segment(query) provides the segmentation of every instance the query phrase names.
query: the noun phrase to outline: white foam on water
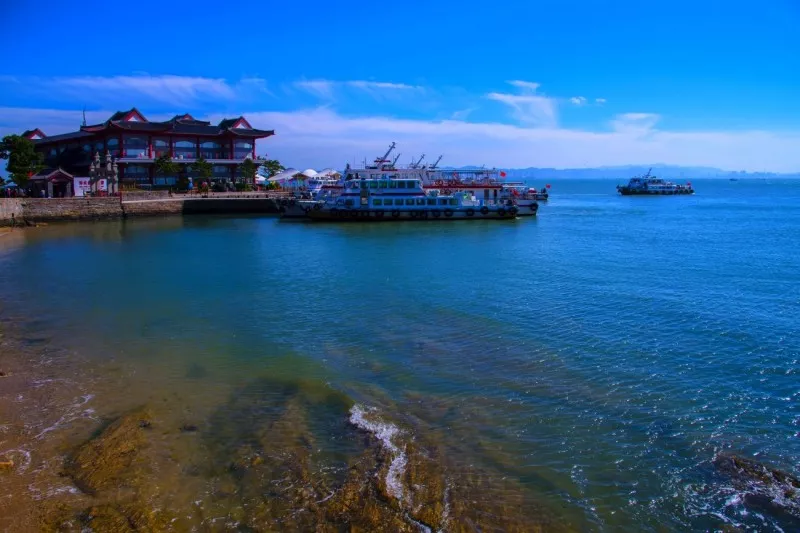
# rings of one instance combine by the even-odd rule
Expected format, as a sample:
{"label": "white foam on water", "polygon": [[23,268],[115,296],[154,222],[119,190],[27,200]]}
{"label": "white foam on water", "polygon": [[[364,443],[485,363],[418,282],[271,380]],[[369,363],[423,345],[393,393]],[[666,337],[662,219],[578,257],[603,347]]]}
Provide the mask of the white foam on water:
{"label": "white foam on water", "polygon": [[404,452],[395,444],[394,439],[402,433],[395,425],[367,419],[367,414],[376,410],[372,408],[364,408],[356,404],[350,409],[350,423],[372,434],[381,442],[383,447],[393,456],[386,478],[387,491],[399,501],[403,501],[404,493],[401,479],[407,463],[407,458]]}
{"label": "white foam on water", "polygon": [[87,403],[92,400],[94,396],[91,393],[80,397],[79,401],[68,408],[65,414],[60,417],[54,424],[44,429],[34,437],[38,440],[48,433],[57,429],[65,424],[81,418],[92,418],[95,412],[93,408],[81,409]]}
{"label": "white foam on water", "polygon": [[[11,460],[14,464],[13,470],[19,473],[25,472],[30,466],[32,461],[30,452],[23,449],[12,449],[0,452],[0,457],[4,460]],[[19,457],[23,458],[20,461]]]}

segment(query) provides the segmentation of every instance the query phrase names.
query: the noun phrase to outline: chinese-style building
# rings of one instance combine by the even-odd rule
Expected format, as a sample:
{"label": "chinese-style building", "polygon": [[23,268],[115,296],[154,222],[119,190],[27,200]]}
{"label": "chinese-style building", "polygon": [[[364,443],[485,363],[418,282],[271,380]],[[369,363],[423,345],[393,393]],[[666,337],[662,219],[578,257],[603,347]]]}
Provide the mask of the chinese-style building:
{"label": "chinese-style building", "polygon": [[97,153],[105,155],[108,151],[118,164],[120,181],[128,185],[166,187],[176,185],[178,176],[164,176],[155,172],[154,164],[156,159],[167,154],[180,166],[182,175],[197,178],[191,164],[201,157],[213,165],[213,181],[238,181],[242,178],[239,166],[247,158],[256,159],[256,140],[274,135],[274,131],[254,129],[243,116],[223,120],[217,125],[196,119],[189,114],[177,115],[166,122],[150,122],[135,107],[127,111],[118,111],[102,124],[82,125],[79,131],[57,135],[48,136],[38,128],[24,132],[23,136],[33,141],[36,149],[44,154],[46,167],[61,167],[76,175],[88,175],[92,157]]}

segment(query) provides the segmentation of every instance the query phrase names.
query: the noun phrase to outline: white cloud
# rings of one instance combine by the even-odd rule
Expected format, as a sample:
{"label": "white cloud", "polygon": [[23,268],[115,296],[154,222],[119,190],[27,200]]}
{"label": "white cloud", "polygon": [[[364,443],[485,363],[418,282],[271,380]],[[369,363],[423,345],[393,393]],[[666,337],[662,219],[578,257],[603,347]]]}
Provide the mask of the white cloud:
{"label": "white cloud", "polygon": [[470,108],[467,108],[462,110],[456,111],[452,113],[451,118],[453,120],[460,120],[462,121],[467,119],[470,114],[476,110],[475,106]]}
{"label": "white cloud", "polygon": [[[471,123],[455,120],[433,121],[406,120],[380,117],[345,117],[325,108],[285,112],[244,112],[245,116],[256,127],[276,130],[276,136],[258,142],[258,151],[280,159],[285,164],[300,168],[343,167],[346,161],[356,162],[383,152],[391,141],[397,141],[402,153],[444,153],[443,165],[482,164],[508,168],[532,166],[566,168],[655,163],[717,167],[734,170],[763,170],[779,172],[797,172],[800,168],[800,132],[739,131],[735,132],[673,132],[654,129],[658,115],[646,113],[628,113],[615,118],[609,131],[599,132],[561,128],[534,128],[495,123]],[[82,118],[79,110],[67,111],[47,109],[0,108],[0,136],[38,127],[50,135],[76,130]],[[101,122],[110,116],[113,110],[87,112],[88,122]],[[149,114],[145,108],[144,113],[153,120],[168,118]],[[215,122],[223,117],[217,116],[200,117]]]}
{"label": "white cloud", "polygon": [[421,90],[421,87],[409,85],[401,83],[381,82],[358,80],[344,82],[346,85],[367,90],[377,89],[400,90]]}
{"label": "white cloud", "polygon": [[601,105],[605,104],[608,101],[604,98],[596,98],[595,101],[596,104]]}
{"label": "white cloud", "polygon": [[266,80],[255,77],[249,77],[233,82],[220,78],[213,78],[171,75],[151,75],[144,72],[133,75],[101,77],[95,76],[0,78],[0,83],[10,85],[14,83],[24,85],[26,94],[39,95],[49,101],[60,100],[71,102],[85,102],[94,106],[129,107],[133,101],[138,105],[161,104],[184,108],[193,108],[203,103],[218,102],[240,102],[249,98],[272,93],[268,90]]}
{"label": "white cloud", "polygon": [[294,83],[295,86],[322,99],[329,100],[333,100],[333,90],[335,82],[327,80],[302,80]]}
{"label": "white cloud", "polygon": [[[327,109],[312,109],[290,112],[247,113],[247,117],[254,126],[276,130],[276,136],[260,142],[257,149],[296,167],[343,167],[345,161],[357,162],[383,152],[391,141],[397,141],[402,153],[444,153],[443,164],[455,165],[478,164],[510,168],[535,166],[565,168],[654,163],[700,166],[714,166],[728,169],[765,170],[788,173],[800,169],[800,151],[795,149],[800,141],[800,132],[778,133],[759,131],[737,132],[671,132],[652,130],[645,136],[619,131],[594,132],[561,128],[531,128],[495,123],[471,123],[453,120],[435,121],[406,120],[380,117],[348,118]],[[652,118],[651,114],[635,114],[620,121],[639,123]]]}
{"label": "white cloud", "polygon": [[503,103],[512,108],[514,118],[526,125],[538,127],[554,127],[557,121],[556,104],[554,100],[543,96],[531,95],[515,95],[497,92],[486,95],[489,99]]}
{"label": "white cloud", "polygon": [[587,99],[585,97],[581,96],[576,96],[578,97],[572,97],[569,99],[571,103],[577,106],[581,106],[586,104],[587,103]]}
{"label": "white cloud", "polygon": [[660,119],[659,115],[651,113],[626,113],[617,116],[612,120],[611,125],[616,132],[632,135],[644,135],[650,133],[655,125]]}
{"label": "white cloud", "polygon": [[540,83],[518,80],[512,80],[507,82],[511,85],[523,90],[523,92],[531,93],[535,93],[540,86]]}

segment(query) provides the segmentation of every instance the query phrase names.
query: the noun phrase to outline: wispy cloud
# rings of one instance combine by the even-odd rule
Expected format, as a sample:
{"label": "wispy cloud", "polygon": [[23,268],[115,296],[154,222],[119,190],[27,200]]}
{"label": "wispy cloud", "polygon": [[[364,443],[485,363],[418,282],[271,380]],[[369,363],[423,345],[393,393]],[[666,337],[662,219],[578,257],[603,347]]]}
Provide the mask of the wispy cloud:
{"label": "wispy cloud", "polygon": [[582,106],[586,104],[588,99],[582,96],[578,96],[576,97],[572,97],[569,99],[571,103],[577,106]]}
{"label": "wispy cloud", "polygon": [[393,97],[405,92],[414,91],[423,91],[423,87],[401,83],[388,82],[365,80],[357,80],[337,81],[331,80],[317,79],[315,80],[300,80],[295,82],[294,86],[324,100],[333,101],[342,96],[342,92],[348,89],[354,89],[368,94],[376,99],[382,99],[388,97]]}
{"label": "wispy cloud", "polygon": [[456,111],[452,113],[451,118],[453,120],[466,120],[470,114],[471,114],[477,109],[474,107]]}
{"label": "wispy cloud", "polygon": [[602,105],[606,103],[608,101],[604,98],[595,98],[595,103],[598,105]]}
{"label": "wispy cloud", "polygon": [[53,100],[74,101],[85,101],[93,106],[106,105],[113,107],[128,106],[133,102],[141,104],[158,103],[184,108],[192,108],[202,103],[243,101],[253,97],[271,94],[264,79],[256,77],[248,77],[232,82],[222,78],[215,78],[169,75],[153,75],[143,73],[134,75],[104,76],[36,77],[15,78],[7,77],[0,79],[1,84],[23,83],[28,94],[41,95]]}
{"label": "wispy cloud", "polygon": [[[675,132],[656,129],[658,116],[651,113],[628,113],[615,117],[610,130],[601,132],[554,127],[529,127],[487,122],[405,120],[378,116],[354,118],[341,116],[326,107],[285,112],[243,112],[255,127],[275,130],[277,135],[258,143],[259,154],[266,152],[288,165],[303,168],[342,167],[345,161],[382,153],[390,141],[397,141],[403,153],[444,153],[443,163],[453,165],[476,164],[504,167],[540,166],[561,168],[611,165],[663,163],[698,166],[713,166],[736,170],[763,170],[795,173],[800,167],[800,132],[739,131],[733,132],[704,131],[698,132]],[[0,108],[0,134],[15,133],[39,126],[49,135],[75,130],[81,119],[81,112],[45,109],[7,108]],[[113,110],[86,113],[88,121],[99,122],[106,119]],[[214,122],[222,119],[221,114],[203,117]],[[153,120],[163,118],[142,110]]]}
{"label": "wispy cloud", "polygon": [[333,93],[333,89],[336,83],[328,80],[301,80],[294,82],[294,86],[295,86],[318,97],[319,98],[327,100],[332,100],[334,96]]}
{"label": "wispy cloud", "polygon": [[524,125],[539,127],[554,127],[557,123],[557,104],[555,100],[542,95],[535,94],[539,86],[539,83],[516,80],[507,82],[521,89],[523,94],[513,94],[493,92],[486,95],[489,99],[505,104],[511,108],[514,118]]}
{"label": "wispy cloud", "polygon": [[644,135],[650,132],[654,127],[661,117],[657,114],[651,113],[624,113],[616,116],[611,123],[614,131],[625,134],[632,135]]}
{"label": "wispy cloud", "polygon": [[540,86],[540,83],[518,80],[513,80],[506,82],[513,86],[523,90],[523,92],[534,93],[537,91]]}

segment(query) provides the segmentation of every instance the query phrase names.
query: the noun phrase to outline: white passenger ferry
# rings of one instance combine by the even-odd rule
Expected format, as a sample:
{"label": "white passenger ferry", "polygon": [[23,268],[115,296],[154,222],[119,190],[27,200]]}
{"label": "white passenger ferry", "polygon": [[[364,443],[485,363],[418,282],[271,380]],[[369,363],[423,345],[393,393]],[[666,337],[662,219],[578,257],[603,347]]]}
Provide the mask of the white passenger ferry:
{"label": "white passenger ferry", "polygon": [[506,203],[488,203],[464,191],[445,194],[438,190],[425,190],[421,179],[404,177],[353,177],[344,182],[344,190],[340,195],[326,198],[315,203],[306,215],[313,220],[361,221],[452,220],[515,219],[519,211],[518,207],[510,200]]}
{"label": "white passenger ferry", "polygon": [[631,178],[626,186],[617,186],[617,191],[622,195],[689,195],[695,193],[690,182],[685,185],[676,184],[650,175],[651,168],[646,174],[640,177]]}

